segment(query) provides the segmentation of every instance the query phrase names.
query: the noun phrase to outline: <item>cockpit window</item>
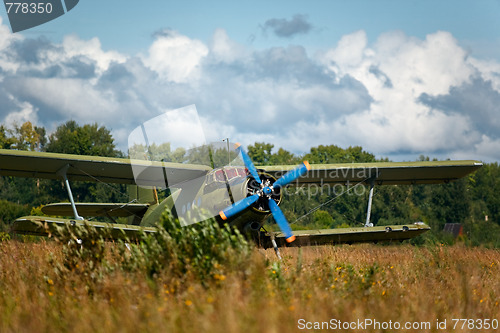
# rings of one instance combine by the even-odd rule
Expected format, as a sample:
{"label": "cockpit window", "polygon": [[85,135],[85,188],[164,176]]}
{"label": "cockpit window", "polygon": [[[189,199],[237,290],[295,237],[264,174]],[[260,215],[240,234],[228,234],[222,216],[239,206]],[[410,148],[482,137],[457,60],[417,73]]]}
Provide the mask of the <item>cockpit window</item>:
{"label": "cockpit window", "polygon": [[246,177],[247,173],[246,168],[242,167],[226,167],[224,168],[215,170],[208,178],[208,183],[214,182],[221,183],[225,183],[226,179],[224,175],[224,171],[225,173],[229,182],[230,182],[235,179],[240,178]]}
{"label": "cockpit window", "polygon": [[223,171],[220,169],[216,171],[214,177],[216,182],[224,182],[225,178],[224,177]]}

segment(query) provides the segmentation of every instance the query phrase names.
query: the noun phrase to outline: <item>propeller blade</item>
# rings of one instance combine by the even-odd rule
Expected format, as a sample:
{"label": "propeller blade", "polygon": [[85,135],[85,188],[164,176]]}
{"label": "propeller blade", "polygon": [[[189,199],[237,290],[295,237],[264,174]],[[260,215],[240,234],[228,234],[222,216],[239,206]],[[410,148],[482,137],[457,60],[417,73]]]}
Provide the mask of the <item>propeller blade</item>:
{"label": "propeller blade", "polygon": [[237,148],[241,153],[243,160],[244,163],[246,167],[249,171],[253,178],[260,184],[262,183],[262,182],[259,176],[258,172],[253,163],[248,155],[239,143],[237,143]]}
{"label": "propeller blade", "polygon": [[259,199],[259,195],[258,194],[254,194],[254,195],[246,197],[243,199],[239,201],[219,212],[219,216],[224,220],[226,220],[231,217],[242,211],[250,206],[254,203]]}
{"label": "propeller blade", "polygon": [[286,239],[287,242],[290,243],[294,241],[296,237],[294,236],[290,227],[284,215],[281,210],[277,204],[273,199],[269,198],[269,207],[273,216],[274,219],[277,223],[281,230],[285,235]]}
{"label": "propeller blade", "polygon": [[294,169],[288,172],[276,181],[273,185],[273,187],[278,188],[283,187],[288,184],[292,182],[298,178],[303,175],[309,170],[312,169],[307,161],[304,161],[301,165]]}

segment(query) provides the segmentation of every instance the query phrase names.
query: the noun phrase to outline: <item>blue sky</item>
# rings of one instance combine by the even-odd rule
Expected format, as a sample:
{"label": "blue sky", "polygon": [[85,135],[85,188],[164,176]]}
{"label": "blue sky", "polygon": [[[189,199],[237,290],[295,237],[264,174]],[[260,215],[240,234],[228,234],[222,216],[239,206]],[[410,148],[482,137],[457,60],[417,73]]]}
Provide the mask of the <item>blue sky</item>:
{"label": "blue sky", "polygon": [[[258,48],[295,43],[317,49],[329,47],[344,35],[360,29],[365,30],[370,41],[374,41],[381,33],[396,30],[404,31],[408,35],[423,38],[428,34],[440,30],[449,31],[464,44],[468,42],[499,42],[500,20],[500,0],[465,1],[457,0],[437,0],[404,1],[398,0],[308,1],[199,1],[195,0],[175,1],[152,0],[145,2],[108,0],[110,1],[81,0],[75,11],[46,24],[28,30],[24,34],[30,36],[45,36],[55,41],[60,41],[65,34],[74,33],[84,39],[98,36],[104,47],[128,53],[143,52],[151,42],[151,36],[155,31],[167,28],[175,30],[192,38],[209,41],[217,28],[225,29],[233,39],[239,43],[251,45]],[[269,18],[289,19],[298,14],[305,15],[312,26],[311,33],[293,36],[284,40],[269,33],[264,36],[262,27]],[[2,16],[6,23],[6,11],[0,11]]]}
{"label": "blue sky", "polygon": [[500,161],[500,123],[496,120],[500,103],[500,1],[390,1],[159,1],[135,2],[82,0],[72,11],[53,21],[21,33],[11,34],[5,10],[0,8],[0,120],[7,125],[28,120],[51,129],[70,118],[84,124],[96,121],[111,129],[118,145],[124,147],[127,135],[137,124],[166,110],[194,103],[210,129],[207,137],[215,139],[229,137],[247,144],[257,141],[266,141],[297,153],[305,152],[318,144],[359,145],[381,157],[387,156],[394,160],[413,160],[421,154],[441,158],[473,158],[488,161]]}

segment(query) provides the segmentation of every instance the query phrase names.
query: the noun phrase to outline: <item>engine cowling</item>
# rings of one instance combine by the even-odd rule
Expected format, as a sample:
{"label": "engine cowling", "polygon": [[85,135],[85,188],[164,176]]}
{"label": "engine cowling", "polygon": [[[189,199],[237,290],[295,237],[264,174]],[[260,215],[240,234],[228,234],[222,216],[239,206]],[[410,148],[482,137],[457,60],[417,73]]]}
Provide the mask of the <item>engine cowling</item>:
{"label": "engine cowling", "polygon": [[[272,188],[272,185],[276,182],[276,178],[271,175],[264,172],[258,172],[262,183],[260,185],[254,178],[249,178],[247,185],[247,196],[251,196],[255,194],[259,191],[264,187],[268,187]],[[263,196],[258,199],[251,207],[259,213],[269,214],[270,210],[268,201],[268,197]],[[276,203],[278,206],[281,202],[282,198],[282,193],[281,188],[273,188],[270,196]]]}

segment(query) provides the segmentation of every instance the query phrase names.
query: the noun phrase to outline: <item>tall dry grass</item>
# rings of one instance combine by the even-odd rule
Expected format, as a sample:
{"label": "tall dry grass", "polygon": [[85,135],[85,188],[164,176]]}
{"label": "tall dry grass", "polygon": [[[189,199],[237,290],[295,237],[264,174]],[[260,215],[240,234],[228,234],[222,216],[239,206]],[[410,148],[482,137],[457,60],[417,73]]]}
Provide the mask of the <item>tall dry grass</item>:
{"label": "tall dry grass", "polygon": [[[65,262],[61,244],[49,240],[36,243],[26,243],[10,240],[0,243],[0,332],[278,332],[301,331],[298,323],[321,323],[336,319],[348,322],[371,319],[381,322],[430,322],[433,328],[413,331],[437,332],[436,321],[447,321],[447,332],[452,331],[452,319],[500,319],[500,252],[496,250],[464,247],[459,245],[431,247],[365,245],[282,249],[283,261],[278,262],[272,250],[254,250],[244,267],[224,267],[206,283],[197,278],[172,276],[167,268],[151,277],[140,270],[130,271],[117,268],[123,259],[110,243],[106,247],[105,262],[92,278],[80,271],[78,265],[62,274],[60,266]],[[366,331],[398,331],[366,327]],[[494,330],[475,330],[486,332]]]}

